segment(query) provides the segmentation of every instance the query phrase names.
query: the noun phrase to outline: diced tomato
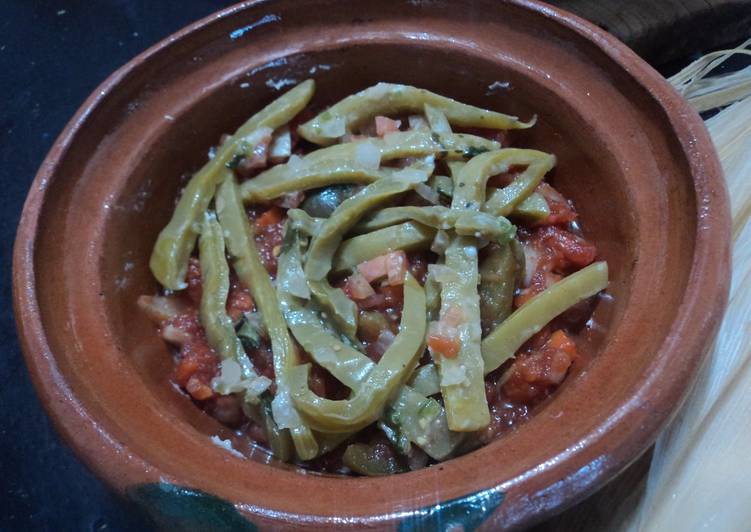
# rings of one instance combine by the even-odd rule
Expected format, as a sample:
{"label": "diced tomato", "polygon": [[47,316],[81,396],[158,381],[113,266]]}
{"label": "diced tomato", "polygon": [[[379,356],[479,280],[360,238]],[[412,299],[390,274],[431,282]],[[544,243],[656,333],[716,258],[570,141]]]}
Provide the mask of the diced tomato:
{"label": "diced tomato", "polygon": [[[256,230],[255,239],[262,262],[264,266],[271,276],[275,276],[276,272],[278,255],[280,250],[283,237],[284,223],[284,211],[275,206],[255,218],[255,226]],[[258,211],[252,210],[248,212],[252,220]]]}
{"label": "diced tomato", "polygon": [[432,353],[437,353],[449,358],[453,358],[458,354],[461,347],[459,333],[457,326],[460,323],[458,315],[449,315],[443,314],[438,322],[429,322],[427,342],[428,347]]}
{"label": "diced tomato", "polygon": [[297,191],[289,193],[284,194],[273,203],[277,206],[285,209],[296,208],[302,203],[305,198],[305,195],[303,191]]}
{"label": "diced tomato", "polygon": [[219,360],[217,356],[208,345],[203,335],[196,335],[193,339],[182,346],[179,361],[175,369],[174,378],[179,385],[185,388],[192,397],[197,400],[204,400],[214,395],[210,386],[211,380],[216,376],[219,366]]}
{"label": "diced tomato", "polygon": [[387,275],[386,255],[382,255],[361,263],[357,267],[357,269],[368,282],[372,282]]}
{"label": "diced tomato", "polygon": [[272,207],[266,211],[259,217],[257,219],[255,223],[256,227],[261,228],[269,226],[274,224],[278,224],[282,219],[282,211],[276,207]]}
{"label": "diced tomato", "polygon": [[385,310],[395,310],[401,312],[403,305],[403,287],[400,285],[394,286],[388,285],[379,288],[378,292],[384,296],[384,302]]}
{"label": "diced tomato", "polygon": [[571,267],[581,268],[590,264],[594,261],[597,252],[596,247],[585,239],[561,228],[552,226],[548,226],[539,229],[535,234],[534,238],[541,242],[544,247],[555,254],[555,261],[552,269],[559,271],[564,271]]}
{"label": "diced tomato", "polygon": [[252,154],[248,157],[243,158],[237,166],[236,170],[239,175],[246,178],[251,176],[258,171],[264,169],[268,166],[268,161],[269,147],[272,140],[272,131],[270,128],[268,133],[263,136],[255,147]]}
{"label": "diced tomato", "polygon": [[403,284],[405,275],[409,266],[409,262],[404,251],[399,250],[385,254],[359,264],[356,269],[368,282],[372,282],[383,277],[387,277],[390,285],[395,286]]}
{"label": "diced tomato", "polygon": [[503,385],[503,393],[510,399],[521,403],[532,404],[538,401],[546,396],[546,387],[532,383],[528,383],[515,374]]}
{"label": "diced tomato", "polygon": [[436,352],[453,359],[458,353],[460,348],[460,341],[458,328],[461,324],[466,322],[466,316],[462,308],[458,306],[453,306],[445,310],[441,311],[440,320],[429,324],[428,335],[428,346],[432,352]]}
{"label": "diced tomato", "polygon": [[190,377],[185,387],[186,391],[196,400],[206,400],[210,398],[214,395],[212,388],[195,375]]}
{"label": "diced tomato", "polygon": [[393,120],[385,116],[376,116],[375,119],[376,132],[378,136],[382,137],[389,133],[398,132],[401,125],[401,121],[397,120]]}
{"label": "diced tomato", "polygon": [[355,301],[360,309],[365,310],[372,310],[398,317],[400,316],[403,305],[403,285],[392,286],[387,284],[374,287],[375,293],[363,299],[357,299],[352,293],[350,284],[345,282],[339,285],[350,298]]}
{"label": "diced tomato", "polygon": [[372,296],[363,300],[357,302],[360,308],[367,310],[370,309],[377,309],[385,307],[385,295],[377,293]]}
{"label": "diced tomato", "polygon": [[196,304],[200,304],[202,293],[202,284],[200,264],[199,259],[195,257],[191,257],[188,263],[188,267],[186,277],[188,297]]}
{"label": "diced tomato", "polygon": [[564,380],[571,365],[578,355],[576,346],[572,339],[562,330],[556,330],[541,348],[525,353],[519,354],[511,367],[508,371],[510,376],[503,385],[503,391],[509,399],[529,404],[545,397]]}
{"label": "diced tomato", "polygon": [[583,238],[556,226],[543,226],[530,231],[521,229],[519,233],[524,249],[528,271],[525,276],[528,280],[525,288],[515,297],[515,305],[518,307],[562,278],[560,274],[566,274],[586,266],[594,261],[597,251],[594,245]]}
{"label": "diced tomato", "polygon": [[539,332],[533,335],[522,347],[522,351],[533,351],[541,349],[548,341],[551,337],[552,333],[551,325],[549,324],[542,328]]}
{"label": "diced tomato", "polygon": [[514,297],[514,304],[516,308],[520,307],[536,295],[540,293],[562,279],[562,276],[543,270],[538,270],[532,275],[532,280],[529,286],[519,291],[519,294]]}
{"label": "diced tomato", "polygon": [[189,341],[195,338],[203,337],[204,333],[198,318],[197,310],[193,309],[188,312],[179,315],[172,319],[163,322],[162,327],[163,329],[169,326],[173,327],[183,333],[183,337]]}
{"label": "diced tomato", "polygon": [[273,353],[267,340],[263,340],[262,344],[256,349],[251,350],[249,354],[254,366],[257,370],[259,374],[269,378],[272,382],[270,389],[270,393],[274,393],[276,385],[275,380],[275,376],[273,364]]}
{"label": "diced tomato", "polygon": [[398,251],[385,254],[359,264],[356,269],[369,283],[384,277],[388,277],[389,284],[394,285],[402,284],[408,265],[408,260],[404,251]]}
{"label": "diced tomato", "polygon": [[231,319],[235,322],[240,319],[243,313],[252,311],[254,308],[254,302],[247,288],[241,285],[239,281],[234,279],[230,286],[230,289],[227,301],[227,312]]}
{"label": "diced tomato", "polygon": [[185,385],[191,377],[200,367],[199,361],[195,358],[190,358],[186,357],[179,362],[175,369],[175,380],[178,384]]}
{"label": "diced tomato", "polygon": [[403,284],[408,267],[408,261],[405,252],[400,250],[387,254],[385,259],[388,281],[390,285],[395,286]]}
{"label": "diced tomato", "polygon": [[546,182],[541,182],[536,189],[545,199],[550,209],[550,214],[544,219],[534,225],[556,225],[567,224],[575,220],[578,216],[571,202],[568,200],[554,188]]}
{"label": "diced tomato", "polygon": [[556,330],[551,336],[548,343],[551,348],[563,350],[570,354],[572,358],[576,356],[576,346],[572,339],[562,330]]}
{"label": "diced tomato", "polygon": [[363,300],[375,295],[375,292],[370,284],[367,280],[361,273],[355,272],[346,279],[342,288],[347,295],[352,299],[357,300]]}
{"label": "diced tomato", "polygon": [[453,358],[457,356],[460,350],[460,341],[458,336],[452,337],[444,336],[437,333],[432,333],[428,335],[427,342],[428,348],[433,352],[448,358]]}

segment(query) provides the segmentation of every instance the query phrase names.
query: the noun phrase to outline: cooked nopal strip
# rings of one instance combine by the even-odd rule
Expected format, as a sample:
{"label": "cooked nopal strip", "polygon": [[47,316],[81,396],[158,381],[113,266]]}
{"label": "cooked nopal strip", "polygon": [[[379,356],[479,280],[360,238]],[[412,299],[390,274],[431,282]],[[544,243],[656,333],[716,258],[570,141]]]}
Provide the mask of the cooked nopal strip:
{"label": "cooked nopal strip", "polygon": [[268,378],[259,376],[235,332],[232,321],[226,312],[226,303],[229,290],[229,266],[226,261],[224,239],[221,228],[214,214],[206,212],[204,218],[199,243],[201,274],[204,288],[200,305],[200,320],[206,332],[208,343],[219,355],[224,360],[232,360],[240,366],[242,378],[247,382],[246,391],[246,399],[254,403],[258,403],[258,396],[268,388],[271,383]]}
{"label": "cooked nopal strip", "polygon": [[217,212],[225,238],[228,250],[233,259],[233,266],[238,276],[249,289],[261,314],[271,342],[277,391],[271,410],[284,410],[284,416],[274,415],[276,422],[280,427],[289,429],[298,455],[301,459],[310,459],[318,455],[318,445],[310,429],[300,420],[291,404],[287,379],[288,372],[297,362],[297,350],[291,338],[281,311],[274,288],[262,263],[255,242],[253,232],[240,199],[238,188],[233,178],[229,178],[220,186],[217,196]]}
{"label": "cooked nopal strip", "polygon": [[150,258],[150,267],[155,277],[166,289],[177,290],[186,288],[185,278],[189,258],[194,248],[198,234],[197,229],[203,215],[212,200],[217,186],[233,173],[229,165],[235,158],[249,154],[260,141],[262,136],[287,123],[306,106],[313,94],[316,85],[311,79],[295,87],[254,115],[237,130],[235,134],[222,144],[213,158],[193,176],[185,188],[169,223],[160,233]]}
{"label": "cooked nopal strip", "polygon": [[389,398],[404,383],[414,367],[423,350],[426,323],[425,316],[425,300],[423,288],[409,275],[405,281],[405,306],[399,333],[380,361],[349,399],[336,401],[322,398],[312,393],[308,387],[307,380],[310,365],[303,365],[293,368],[290,373],[291,385],[291,393],[295,404],[309,424],[317,430],[328,432],[347,432],[359,430],[374,422],[381,416]]}
{"label": "cooked nopal strip", "polygon": [[531,337],[557,316],[575,304],[604,290],[608,283],[608,268],[606,262],[595,262],[553,285],[524,304],[493,330],[482,342],[482,350],[485,363],[485,372],[489,373],[514,356],[515,352]]}
{"label": "cooked nopal strip", "polygon": [[521,129],[531,127],[535,121],[523,122],[515,117],[464,104],[452,99],[438,95],[429,91],[406,85],[380,83],[346,98],[298,128],[298,132],[308,141],[322,145],[332,144],[336,139],[352,131],[354,127],[377,115],[422,112],[426,104],[443,113],[450,124],[466,127],[475,127],[499,129]]}

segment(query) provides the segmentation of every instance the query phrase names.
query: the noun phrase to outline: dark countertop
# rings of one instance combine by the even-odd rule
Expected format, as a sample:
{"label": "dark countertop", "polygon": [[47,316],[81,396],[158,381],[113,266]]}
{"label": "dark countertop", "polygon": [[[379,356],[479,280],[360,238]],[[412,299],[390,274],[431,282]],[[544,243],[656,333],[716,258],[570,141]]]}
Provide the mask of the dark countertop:
{"label": "dark countertop", "polygon": [[106,489],[105,485],[93,476],[61,441],[44,412],[33,389],[17,341],[11,301],[11,257],[16,228],[27,191],[39,166],[56,137],[87,96],[111,73],[141,51],[189,23],[234,2],[219,0],[3,0],[0,4],[0,91],[4,96],[0,109],[0,176],[2,187],[0,198],[0,229],[2,233],[2,267],[0,329],[0,373],[3,383],[0,387],[0,474],[1,493],[0,530],[115,531],[146,530],[145,521]]}
{"label": "dark countertop", "polygon": [[3,192],[0,196],[0,229],[2,233],[2,311],[0,315],[0,374],[4,383],[0,388],[0,476],[2,505],[0,530],[113,531],[146,530],[150,527],[139,514],[113,495],[76,458],[58,437],[35,395],[17,341],[11,302],[11,256],[16,227],[27,191],[39,165],[56,137],[89,93],[112,72],[138,53],[180,28],[233,2],[218,0],[3,0],[0,10],[0,93],[6,95],[0,109],[0,176]]}

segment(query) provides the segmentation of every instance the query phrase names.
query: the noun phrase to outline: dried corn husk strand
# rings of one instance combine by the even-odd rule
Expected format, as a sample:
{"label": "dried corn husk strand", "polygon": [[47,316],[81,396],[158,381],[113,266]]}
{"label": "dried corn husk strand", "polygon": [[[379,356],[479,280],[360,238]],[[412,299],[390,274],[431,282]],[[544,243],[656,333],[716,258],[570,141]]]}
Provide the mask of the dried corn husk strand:
{"label": "dried corn husk strand", "polygon": [[[701,530],[744,531],[751,529],[751,227],[749,221],[751,214],[751,96],[746,96],[707,121],[707,125],[722,162],[730,194],[733,223],[733,270],[729,306],[710,357],[700,374],[698,382],[680,413],[656,444],[644,494],[632,510],[614,515],[607,529],[629,531]],[[718,65],[712,63],[725,58],[723,54],[713,54],[696,62],[672,79],[701,110],[710,99],[703,99],[713,91],[702,93],[696,89],[703,75]],[[722,106],[737,98],[738,93],[727,87],[714,93],[714,106]],[[737,79],[745,77],[746,94],[751,93],[751,67],[739,72]],[[714,81],[705,79],[702,87],[711,87]],[[724,85],[730,76],[722,76],[719,85]]]}
{"label": "dried corn husk strand", "polygon": [[720,107],[727,105],[751,95],[751,66],[736,72],[719,76],[707,77],[711,72],[732,56],[736,54],[742,54],[751,56],[751,38],[738,47],[733,49],[717,51],[706,55],[695,61],[673,76],[669,80],[680,93],[700,112]]}

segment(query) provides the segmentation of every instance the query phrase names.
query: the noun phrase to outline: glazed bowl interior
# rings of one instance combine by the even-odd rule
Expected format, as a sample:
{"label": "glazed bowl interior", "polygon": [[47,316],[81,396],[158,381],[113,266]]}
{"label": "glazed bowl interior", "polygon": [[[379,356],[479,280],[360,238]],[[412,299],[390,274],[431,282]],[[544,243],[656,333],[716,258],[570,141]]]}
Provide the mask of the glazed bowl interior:
{"label": "glazed bowl interior", "polygon": [[[562,23],[546,8],[493,2],[421,3],[354,2],[345,3],[308,2],[306,10],[330,13],[326,23],[300,12],[290,0],[242,6],[201,24],[135,61],[92,98],[57,154],[38,209],[32,264],[39,325],[50,354],[42,361],[30,355],[30,365],[44,399],[70,401],[69,414],[56,413],[58,426],[88,462],[118,488],[162,478],[220,495],[254,514],[368,517],[385,515],[495,487],[509,493],[504,523],[520,523],[572,503],[636,458],[682,398],[702,355],[688,356],[668,349],[691,276],[697,244],[698,195],[687,145],[660,98],[622,64],[637,60],[621,47],[609,54],[591,36],[592,29],[577,22]],[[394,478],[360,479],[303,474],[293,466],[275,463],[263,450],[243,449],[252,460],[241,459],[211,444],[210,436],[235,437],[171,385],[172,355],[135,303],[138,295],[155,293],[158,288],[148,269],[148,257],[159,230],[168,222],[184,178],[206,162],[208,149],[282,91],[309,76],[317,81],[314,105],[321,107],[380,81],[412,84],[473,104],[527,118],[537,115],[537,126],[514,136],[514,145],[553,152],[559,160],[550,181],[577,205],[582,230],[610,266],[610,287],[578,341],[586,360],[528,423],[482,449],[440,465]],[[656,376],[666,379],[660,404],[651,404],[646,388]],[[57,381],[52,385],[33,368],[52,363]],[[306,489],[306,498],[289,497],[298,489]],[[710,335],[713,325],[699,324]]]}

